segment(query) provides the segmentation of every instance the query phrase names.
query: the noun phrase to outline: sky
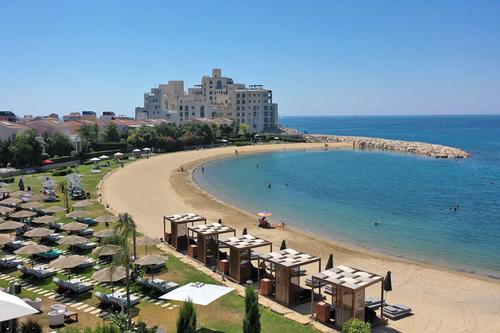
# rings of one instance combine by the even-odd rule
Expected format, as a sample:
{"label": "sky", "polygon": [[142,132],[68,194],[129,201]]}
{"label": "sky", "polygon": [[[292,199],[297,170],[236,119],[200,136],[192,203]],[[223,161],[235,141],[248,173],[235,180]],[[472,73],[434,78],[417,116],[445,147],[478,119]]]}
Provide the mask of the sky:
{"label": "sky", "polygon": [[222,68],[223,75],[234,78],[237,83],[262,84],[273,91],[273,101],[279,103],[279,115],[477,114],[500,113],[500,1],[397,1],[284,1],[105,1],[99,0],[71,1],[17,0],[0,2],[0,110],[12,110],[19,115],[43,115],[54,111],[60,115],[75,111],[93,110],[99,113],[105,110],[132,116],[136,106],[143,106],[143,92],[169,80],[185,80],[185,89],[200,82],[202,75],[210,74],[213,67]]}

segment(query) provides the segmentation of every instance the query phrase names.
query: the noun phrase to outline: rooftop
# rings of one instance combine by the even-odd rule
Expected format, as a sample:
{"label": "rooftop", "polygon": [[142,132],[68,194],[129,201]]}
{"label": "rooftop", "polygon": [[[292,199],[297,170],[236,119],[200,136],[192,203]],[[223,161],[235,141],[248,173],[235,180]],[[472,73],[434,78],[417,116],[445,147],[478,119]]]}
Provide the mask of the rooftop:
{"label": "rooftop", "polygon": [[367,287],[383,280],[383,277],[372,273],[341,265],[340,265],[313,275],[313,279],[317,279],[333,284],[337,285],[354,290]]}
{"label": "rooftop", "polygon": [[213,223],[215,224],[205,224],[189,227],[187,228],[190,230],[203,235],[212,235],[230,232],[234,232],[235,230],[234,228],[217,223]]}
{"label": "rooftop", "polygon": [[322,260],[318,257],[314,256],[291,249],[285,249],[278,252],[272,252],[267,254],[263,254],[259,255],[259,258],[277,265],[292,268],[309,264]]}
{"label": "rooftop", "polygon": [[182,214],[177,214],[169,216],[165,216],[166,219],[173,223],[185,223],[202,221],[206,221],[206,218],[203,217],[194,213],[186,213]]}
{"label": "rooftop", "polygon": [[229,237],[228,239],[220,240],[220,242],[230,247],[240,249],[248,249],[257,247],[266,246],[271,244],[271,242],[258,237],[246,234],[248,235],[234,236],[236,237]]}

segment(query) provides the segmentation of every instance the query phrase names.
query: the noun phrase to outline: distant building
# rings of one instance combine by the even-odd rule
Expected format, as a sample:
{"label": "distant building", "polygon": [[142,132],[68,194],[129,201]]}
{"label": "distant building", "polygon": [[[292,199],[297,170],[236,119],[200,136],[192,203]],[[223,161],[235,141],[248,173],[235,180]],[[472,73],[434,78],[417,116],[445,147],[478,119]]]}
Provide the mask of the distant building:
{"label": "distant building", "polygon": [[26,122],[25,124],[27,128],[36,130],[36,132],[40,135],[46,134],[51,135],[57,132],[65,134],[70,135],[74,134],[73,129],[69,124],[60,121],[56,119],[48,118],[40,118],[30,121]]}
{"label": "distant building", "polygon": [[28,128],[24,125],[25,124],[20,123],[3,120],[0,120],[0,140],[4,141],[10,138],[14,138],[17,134],[18,133]]}
{"label": "distant building", "polygon": [[97,117],[96,112],[92,111],[82,111],[82,114],[81,119],[86,120],[97,120]]}
{"label": "distant building", "polygon": [[149,93],[144,94],[144,106],[136,108],[135,112],[136,120],[151,119],[163,119],[180,124],[195,120],[228,119],[243,124],[247,124],[252,132],[275,131],[278,126],[278,105],[272,101],[272,90],[266,89],[261,85],[249,85],[234,83],[233,78],[223,77],[220,69],[214,68],[211,76],[203,76],[200,84],[188,89],[188,93],[184,92],[184,81],[170,81],[166,84],[160,84],[158,88],[152,88]]}
{"label": "distant building", "polygon": [[100,120],[110,120],[115,118],[116,116],[114,112],[110,111],[105,111],[102,113],[102,117],[101,115]]}
{"label": "distant building", "polygon": [[65,115],[63,116],[63,120],[64,122],[72,120],[81,120],[82,116],[80,113],[81,112],[72,112],[67,115]]}
{"label": "distant building", "polygon": [[0,111],[0,121],[4,121],[15,122],[17,121],[17,116],[11,111]]}

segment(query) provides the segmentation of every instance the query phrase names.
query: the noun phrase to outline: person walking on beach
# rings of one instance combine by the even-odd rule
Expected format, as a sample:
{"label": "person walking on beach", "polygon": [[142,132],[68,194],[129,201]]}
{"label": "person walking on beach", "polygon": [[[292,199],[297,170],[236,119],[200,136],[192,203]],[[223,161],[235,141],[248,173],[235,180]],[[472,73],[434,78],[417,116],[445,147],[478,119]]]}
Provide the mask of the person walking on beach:
{"label": "person walking on beach", "polygon": [[239,150],[235,149],[235,155],[238,156],[238,151]]}

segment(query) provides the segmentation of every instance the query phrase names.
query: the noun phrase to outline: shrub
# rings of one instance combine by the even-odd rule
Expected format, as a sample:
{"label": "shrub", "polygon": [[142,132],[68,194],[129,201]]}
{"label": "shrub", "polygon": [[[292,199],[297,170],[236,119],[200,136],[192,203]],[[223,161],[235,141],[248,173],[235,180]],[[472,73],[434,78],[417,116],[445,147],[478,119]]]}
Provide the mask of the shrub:
{"label": "shrub", "polygon": [[253,144],[249,141],[237,141],[233,143],[235,144],[233,145],[238,146],[245,146]]}
{"label": "shrub", "polygon": [[189,300],[183,304],[179,311],[179,315],[177,321],[177,333],[196,333],[197,322],[197,318],[196,311],[192,302]]}
{"label": "shrub", "polygon": [[243,333],[260,333],[261,329],[260,318],[260,313],[258,301],[258,295],[252,287],[247,287],[245,293],[245,317],[243,321]]}
{"label": "shrub", "polygon": [[57,176],[65,176],[71,173],[73,171],[69,168],[61,168],[63,169],[58,169],[53,172],[52,171],[52,176],[56,177]]}
{"label": "shrub", "polygon": [[12,177],[8,178],[2,179],[0,180],[1,182],[10,183],[14,183],[15,179],[15,177]]}
{"label": "shrub", "polygon": [[43,331],[41,326],[37,321],[33,320],[29,320],[20,324],[20,330],[18,330],[22,333],[42,333],[42,331]]}
{"label": "shrub", "polygon": [[360,320],[356,319],[351,319],[344,323],[344,324],[341,331],[343,333],[371,333],[371,325]]}

